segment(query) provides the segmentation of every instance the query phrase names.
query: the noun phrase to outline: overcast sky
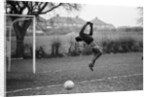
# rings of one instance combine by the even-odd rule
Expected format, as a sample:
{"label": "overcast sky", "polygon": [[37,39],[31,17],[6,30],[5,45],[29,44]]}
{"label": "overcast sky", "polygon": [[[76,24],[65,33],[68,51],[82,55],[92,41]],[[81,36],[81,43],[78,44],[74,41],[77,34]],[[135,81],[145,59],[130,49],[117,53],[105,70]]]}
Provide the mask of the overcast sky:
{"label": "overcast sky", "polygon": [[92,5],[86,4],[85,6],[84,4],[81,10],[82,11],[70,13],[66,12],[63,12],[65,11],[61,9],[57,10],[53,13],[49,15],[46,15],[45,18],[50,18],[50,16],[56,15],[58,12],[60,15],[61,16],[68,16],[66,17],[72,16],[74,17],[78,15],[78,16],[87,21],[89,21],[95,18],[96,17],[97,17],[101,20],[107,23],[113,24],[115,27],[122,26],[137,26],[137,21],[136,21],[139,15],[138,11],[135,6],[114,6],[106,5],[108,6],[96,5]]}
{"label": "overcast sky", "polygon": [[123,7],[115,6],[98,6],[88,5],[84,8],[83,8],[82,12],[80,14],[81,17],[87,20],[90,20],[96,17],[97,17],[107,23],[111,23],[115,26],[133,26],[137,25],[136,19],[138,18],[138,14],[139,15],[137,10],[136,7],[127,7],[123,6],[125,7],[121,6]]}

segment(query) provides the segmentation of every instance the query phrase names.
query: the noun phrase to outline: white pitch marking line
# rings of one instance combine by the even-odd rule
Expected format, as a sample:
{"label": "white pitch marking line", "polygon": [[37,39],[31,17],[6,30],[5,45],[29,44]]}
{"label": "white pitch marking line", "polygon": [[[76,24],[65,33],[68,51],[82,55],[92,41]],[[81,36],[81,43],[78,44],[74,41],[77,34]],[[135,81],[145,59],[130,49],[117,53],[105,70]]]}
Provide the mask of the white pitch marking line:
{"label": "white pitch marking line", "polygon": [[134,74],[128,75],[116,76],[109,77],[100,79],[96,79],[88,81],[84,81],[78,83],[81,83],[92,82],[103,81],[108,79],[108,80],[120,78],[125,78],[130,77],[144,75],[141,73],[139,74]]}
{"label": "white pitch marking line", "polygon": [[[139,74],[133,74],[129,75],[115,76],[110,77],[99,79],[91,80],[87,81],[89,80],[85,81],[78,82],[81,83],[94,82],[107,80],[108,79],[109,80],[119,78],[125,78],[130,77],[144,75],[141,73]],[[8,94],[9,93],[14,93],[24,91],[32,90],[36,89],[36,90],[40,89],[45,88],[44,86],[42,87],[28,88],[15,90],[11,91],[7,91],[6,93]],[[60,86],[63,84],[58,84],[56,85],[51,85],[47,86],[48,88],[53,87]]]}
{"label": "white pitch marking line", "polygon": [[[20,89],[11,91],[6,92],[7,94],[12,93],[21,92],[22,91],[35,90],[39,90],[46,87],[42,86],[41,87],[29,88]],[[47,86],[48,88],[57,86],[61,86],[63,84],[58,84],[56,85],[51,85]]]}
{"label": "white pitch marking line", "polygon": [[20,89],[11,91],[5,92],[8,93],[13,93],[23,91],[32,90],[32,88],[26,88],[24,89]]}

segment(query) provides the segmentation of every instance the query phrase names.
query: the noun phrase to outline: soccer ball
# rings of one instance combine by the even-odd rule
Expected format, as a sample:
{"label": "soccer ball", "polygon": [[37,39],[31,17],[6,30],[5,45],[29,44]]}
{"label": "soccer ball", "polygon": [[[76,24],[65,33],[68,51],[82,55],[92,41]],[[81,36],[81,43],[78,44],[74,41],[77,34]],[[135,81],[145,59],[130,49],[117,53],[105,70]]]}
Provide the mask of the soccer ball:
{"label": "soccer ball", "polygon": [[66,90],[70,90],[74,88],[74,82],[70,80],[69,80],[64,83],[64,87]]}

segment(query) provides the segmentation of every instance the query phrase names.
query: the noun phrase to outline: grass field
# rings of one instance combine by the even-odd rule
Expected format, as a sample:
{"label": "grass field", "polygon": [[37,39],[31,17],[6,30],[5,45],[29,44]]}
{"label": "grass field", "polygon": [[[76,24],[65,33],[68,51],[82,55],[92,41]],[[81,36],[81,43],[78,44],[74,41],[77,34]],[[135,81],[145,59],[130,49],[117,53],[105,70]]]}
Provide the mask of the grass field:
{"label": "grass field", "polygon": [[[32,64],[31,66],[32,61],[30,60],[25,60],[15,61],[15,59],[12,63],[12,72],[6,74],[6,79],[7,96],[12,96],[17,95],[15,96],[28,95],[45,95],[56,94],[77,93],[98,92],[120,91],[142,90],[143,90],[143,63],[141,59],[142,53],[126,53],[124,54],[114,54],[104,55],[96,62],[96,66],[94,68],[94,72],[90,71],[89,67],[88,69],[88,64],[92,56],[88,56],[68,57],[59,58],[47,59],[43,59],[37,60],[37,72],[36,74],[32,74]],[[68,91],[63,88],[63,83],[67,80],[72,80],[75,82],[75,86],[73,90]]]}

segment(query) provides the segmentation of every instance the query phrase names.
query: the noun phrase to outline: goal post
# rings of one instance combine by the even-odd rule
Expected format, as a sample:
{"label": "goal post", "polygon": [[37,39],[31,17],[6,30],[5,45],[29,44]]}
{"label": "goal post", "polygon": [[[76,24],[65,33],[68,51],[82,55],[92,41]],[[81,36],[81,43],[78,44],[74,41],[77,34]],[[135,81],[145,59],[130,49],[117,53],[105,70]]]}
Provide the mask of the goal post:
{"label": "goal post", "polygon": [[[36,71],[36,17],[33,15],[25,15],[9,14],[5,14],[5,48],[6,46],[5,52],[5,56],[6,54],[5,59],[7,60],[5,60],[8,67],[7,69],[6,67],[6,71],[8,68],[8,72],[11,72],[11,66],[12,68],[11,64],[12,65],[11,61],[13,60],[12,55],[12,51],[11,53],[12,47],[12,36],[13,24],[17,22],[21,22],[27,20],[32,19],[33,24],[32,27],[33,31],[32,29],[33,33],[32,34],[33,36],[32,43],[33,41],[32,46],[32,59],[33,57],[32,66],[33,72],[35,75]],[[8,18],[9,17],[20,17],[18,18],[13,21],[9,21]]]}

